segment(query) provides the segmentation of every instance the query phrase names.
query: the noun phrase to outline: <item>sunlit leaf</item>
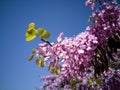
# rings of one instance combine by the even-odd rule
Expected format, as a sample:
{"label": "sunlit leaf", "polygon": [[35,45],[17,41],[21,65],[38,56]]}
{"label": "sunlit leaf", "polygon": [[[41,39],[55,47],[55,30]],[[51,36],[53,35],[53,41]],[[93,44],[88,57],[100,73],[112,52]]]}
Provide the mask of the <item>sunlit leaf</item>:
{"label": "sunlit leaf", "polygon": [[26,41],[31,41],[32,40],[36,37],[36,33],[35,24],[33,22],[29,24],[28,27],[28,28],[25,35],[26,37]]}
{"label": "sunlit leaf", "polygon": [[31,61],[34,57],[33,53],[30,57],[29,55],[29,61]]}
{"label": "sunlit leaf", "polygon": [[43,33],[45,29],[41,28],[38,28],[37,31],[38,36],[40,37],[42,33]]}
{"label": "sunlit leaf", "polygon": [[36,65],[40,67],[44,67],[45,66],[45,62],[43,60],[39,59],[36,60]]}
{"label": "sunlit leaf", "polygon": [[34,39],[35,37],[36,39],[36,30],[34,29],[28,29],[26,32],[26,41],[30,41]]}
{"label": "sunlit leaf", "polygon": [[34,29],[35,27],[35,23],[31,22],[33,23],[31,23],[28,25],[28,29]]}
{"label": "sunlit leaf", "polygon": [[37,33],[40,38],[49,38],[50,37],[50,33],[46,30],[42,28],[38,28]]}
{"label": "sunlit leaf", "polygon": [[41,38],[49,38],[50,37],[50,33],[46,30],[45,29],[41,36]]}

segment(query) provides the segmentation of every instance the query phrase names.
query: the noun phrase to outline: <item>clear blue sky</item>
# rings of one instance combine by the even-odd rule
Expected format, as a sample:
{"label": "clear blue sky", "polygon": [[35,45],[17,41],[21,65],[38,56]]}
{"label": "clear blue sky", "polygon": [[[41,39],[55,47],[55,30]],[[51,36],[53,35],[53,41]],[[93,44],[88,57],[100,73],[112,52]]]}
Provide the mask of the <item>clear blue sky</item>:
{"label": "clear blue sky", "polygon": [[91,13],[89,8],[85,7],[85,4],[84,6],[86,0],[0,0],[0,42],[0,90],[35,90],[36,87],[40,87],[44,81],[40,81],[40,77],[38,76],[47,75],[48,73],[46,69],[42,69],[38,67],[35,65],[35,61],[30,62],[28,61],[28,57],[31,53],[31,49],[38,46],[38,44],[42,42],[37,38],[34,40],[30,42],[26,42],[25,39],[25,32],[27,28],[27,25],[31,22],[35,22],[37,27],[43,27],[48,30],[51,34],[51,39],[50,37],[49,41],[56,42],[56,38],[59,34],[60,32],[64,32],[65,36],[70,37],[79,33],[85,30],[86,26],[90,25],[87,22],[88,17]]}

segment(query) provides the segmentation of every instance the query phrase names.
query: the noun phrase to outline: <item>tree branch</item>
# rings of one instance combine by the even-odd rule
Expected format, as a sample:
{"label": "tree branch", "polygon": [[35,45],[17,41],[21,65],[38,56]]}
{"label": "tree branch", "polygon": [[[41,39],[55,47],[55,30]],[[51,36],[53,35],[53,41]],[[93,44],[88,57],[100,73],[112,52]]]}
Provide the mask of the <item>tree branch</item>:
{"label": "tree branch", "polygon": [[51,46],[52,46],[50,42],[42,38],[41,37],[41,41],[42,41],[50,45]]}

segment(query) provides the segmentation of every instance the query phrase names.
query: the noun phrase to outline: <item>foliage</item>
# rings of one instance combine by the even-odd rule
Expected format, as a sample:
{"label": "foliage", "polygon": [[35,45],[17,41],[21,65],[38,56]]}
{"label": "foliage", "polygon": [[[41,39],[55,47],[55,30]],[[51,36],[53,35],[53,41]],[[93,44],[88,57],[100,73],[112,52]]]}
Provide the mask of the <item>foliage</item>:
{"label": "foliage", "polygon": [[29,24],[28,27],[27,31],[26,32],[26,41],[30,41],[34,39],[34,37],[35,39],[37,35],[38,36],[42,39],[43,38],[49,38],[50,37],[50,33],[46,30],[42,28],[38,28],[38,29],[35,28],[35,24],[33,22]]}

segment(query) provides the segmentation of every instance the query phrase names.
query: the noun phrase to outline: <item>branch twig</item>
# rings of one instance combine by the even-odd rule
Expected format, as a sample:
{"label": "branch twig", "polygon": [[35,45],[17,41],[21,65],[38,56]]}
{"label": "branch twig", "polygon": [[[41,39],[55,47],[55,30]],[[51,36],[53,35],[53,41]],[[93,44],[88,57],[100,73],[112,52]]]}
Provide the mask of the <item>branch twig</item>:
{"label": "branch twig", "polygon": [[52,46],[50,42],[42,38],[41,37],[41,41],[42,41],[50,45],[51,46]]}

